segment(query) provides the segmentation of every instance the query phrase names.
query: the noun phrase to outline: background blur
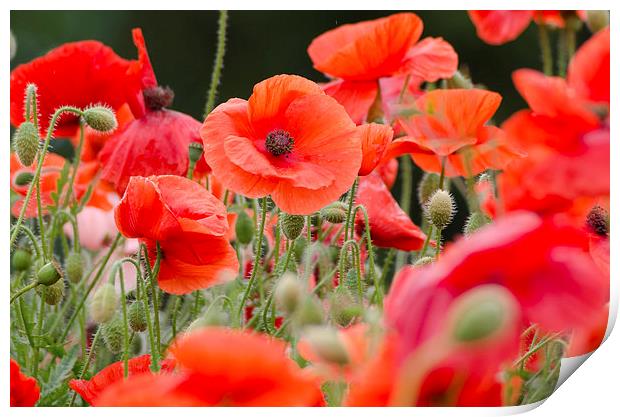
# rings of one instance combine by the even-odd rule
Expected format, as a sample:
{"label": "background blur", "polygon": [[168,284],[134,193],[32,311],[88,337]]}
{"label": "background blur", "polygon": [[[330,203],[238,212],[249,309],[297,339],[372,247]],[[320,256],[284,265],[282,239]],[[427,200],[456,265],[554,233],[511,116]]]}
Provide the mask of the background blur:
{"label": "background blur", "polygon": [[[17,41],[17,54],[11,62],[11,68],[30,60],[65,42],[89,39],[96,39],[110,46],[122,57],[136,59],[136,51],[132,43],[130,30],[135,27],[142,27],[156,75],[160,84],[172,87],[175,92],[175,101],[172,107],[201,119],[215,50],[218,12],[214,11],[11,11],[11,29]],[[395,13],[388,11],[230,11],[229,16],[227,47],[222,82],[219,92],[218,103],[232,97],[248,98],[254,84],[275,74],[288,73],[301,75],[319,82],[326,79],[312,68],[306,49],[314,37],[341,24],[376,18]],[[511,83],[511,71],[524,67],[540,69],[537,33],[534,23],[515,41],[502,46],[487,45],[477,38],[474,27],[465,11],[415,11],[424,21],[424,36],[441,36],[452,44],[459,56],[459,62],[468,66],[474,82],[486,85],[488,89],[501,93],[504,99],[495,120],[500,123],[513,112],[526,106]],[[465,218],[458,218],[451,228],[459,230]],[[590,34],[585,27],[580,34],[582,40]],[[414,209],[413,218],[419,222],[419,211]],[[399,183],[392,190],[399,195]]]}

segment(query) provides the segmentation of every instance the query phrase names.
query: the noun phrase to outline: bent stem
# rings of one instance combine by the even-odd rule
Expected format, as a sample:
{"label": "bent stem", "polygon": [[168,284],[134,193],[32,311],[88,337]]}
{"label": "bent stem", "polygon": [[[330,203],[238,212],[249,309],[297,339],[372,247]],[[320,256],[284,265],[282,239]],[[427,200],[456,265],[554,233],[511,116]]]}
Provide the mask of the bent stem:
{"label": "bent stem", "polygon": [[348,206],[347,215],[344,228],[344,240],[347,240],[349,235],[349,228],[354,226],[350,225],[352,221],[351,217],[356,193],[359,179],[357,176],[349,192],[349,201]]}
{"label": "bent stem", "polygon": [[10,304],[11,304],[17,299],[27,292],[31,290],[37,286],[39,284],[35,281],[34,281],[16,292],[15,294],[11,296],[10,300]]}

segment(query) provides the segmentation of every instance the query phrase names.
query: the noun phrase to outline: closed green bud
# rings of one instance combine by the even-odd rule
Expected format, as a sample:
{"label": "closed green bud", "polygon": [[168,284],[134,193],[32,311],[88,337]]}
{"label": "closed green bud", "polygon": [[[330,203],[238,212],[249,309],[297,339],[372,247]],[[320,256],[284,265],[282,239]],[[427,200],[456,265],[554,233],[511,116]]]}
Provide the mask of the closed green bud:
{"label": "closed green bud", "polygon": [[466,237],[470,235],[482,227],[490,223],[491,219],[483,213],[479,212],[473,212],[468,218],[465,224],[463,232]]}
{"label": "closed green bud", "polygon": [[254,222],[248,215],[245,211],[240,211],[237,218],[236,222],[235,227],[236,238],[238,242],[245,245],[249,244],[252,240],[254,236],[255,230]]}
{"label": "closed green bud", "polygon": [[187,327],[186,332],[191,332],[204,327],[225,326],[229,325],[229,316],[224,312],[214,308],[208,310],[205,314],[201,316],[196,319]]}
{"label": "closed green bud", "polygon": [[204,148],[202,144],[198,142],[193,142],[189,144],[188,149],[188,154],[190,163],[194,164],[198,162],[202,156],[204,151]]}
{"label": "closed green bud", "polygon": [[128,313],[128,320],[130,328],[135,332],[142,332],[147,329],[146,314],[146,309],[143,300],[136,300],[129,306]]}
{"label": "closed green bud", "polygon": [[46,304],[51,305],[55,305],[59,304],[62,300],[64,296],[65,288],[64,280],[60,279],[55,283],[49,286],[42,286],[40,285],[36,287],[36,291],[42,298]]}
{"label": "closed green bud", "polygon": [[112,133],[118,126],[114,112],[109,108],[100,105],[90,107],[84,110],[83,115],[85,122],[94,130],[101,133]]}
{"label": "closed green bud", "polygon": [[426,205],[426,214],[429,221],[436,227],[441,230],[451,223],[455,212],[455,204],[451,195],[448,191],[439,189],[431,196]]}
{"label": "closed green bud", "polygon": [[117,316],[111,320],[104,324],[102,328],[102,334],[104,342],[109,351],[113,353],[119,353],[123,350],[124,326],[123,321]]}
{"label": "closed green bud", "polygon": [[306,296],[301,302],[296,310],[295,315],[296,320],[297,324],[301,327],[309,325],[318,325],[323,323],[324,319],[323,310],[318,300],[311,296]]}
{"label": "closed green bud", "polygon": [[55,261],[51,261],[44,265],[37,273],[37,283],[48,286],[55,284],[58,280],[62,278],[62,272],[57,262]]}
{"label": "closed green bud", "polygon": [[338,224],[342,223],[346,220],[347,214],[347,207],[345,203],[341,202],[336,202],[320,210],[320,215],[322,219],[330,223],[334,224]]}
{"label": "closed green bud", "polygon": [[585,12],[587,16],[586,24],[591,32],[595,33],[603,29],[609,25],[609,12],[604,10],[589,10]]}
{"label": "closed green bud", "polygon": [[30,172],[20,172],[15,176],[15,180],[14,181],[17,186],[24,186],[30,184],[34,177],[34,174]]}
{"label": "closed green bud", "polygon": [[424,205],[430,198],[439,188],[439,183],[440,175],[433,173],[425,173],[420,181],[418,185],[418,200],[421,205]]}
{"label": "closed green bud", "polygon": [[13,255],[12,262],[12,267],[17,271],[24,271],[29,269],[32,264],[32,257],[30,252],[26,250],[22,249],[16,249]]}
{"label": "closed green bud", "polygon": [[17,129],[14,134],[13,145],[21,164],[25,166],[29,166],[33,164],[38,151],[39,141],[39,135],[35,125],[31,122],[25,120]]}
{"label": "closed green bud", "polygon": [[292,215],[282,212],[280,214],[280,226],[283,232],[287,239],[293,240],[300,236],[304,226],[305,221],[304,216],[296,215]]}
{"label": "closed green bud", "polygon": [[108,321],[113,317],[118,305],[118,296],[117,298],[116,290],[113,285],[109,283],[105,283],[96,290],[90,303],[90,315],[94,322],[99,323],[104,323]]}
{"label": "closed green bud", "polygon": [[424,266],[433,263],[434,259],[432,257],[428,256],[423,256],[416,260],[414,264],[412,265],[417,266]]}
{"label": "closed green bud", "polygon": [[303,338],[308,341],[313,350],[319,357],[325,361],[339,365],[346,365],[350,360],[344,344],[339,334],[334,328],[326,326],[308,326],[304,331]]}
{"label": "closed green bud", "polygon": [[84,262],[82,254],[78,252],[71,252],[65,260],[65,269],[66,275],[70,282],[74,283],[78,283],[82,278],[83,274]]}
{"label": "closed green bud", "polygon": [[276,286],[274,295],[276,303],[282,310],[288,314],[292,314],[297,309],[304,294],[303,288],[300,281],[294,274],[287,272],[282,277]]}
{"label": "closed green bud", "polygon": [[357,318],[361,316],[363,312],[363,308],[358,304],[344,287],[339,287],[330,295],[330,310],[329,312],[331,320],[339,326],[346,327],[352,324]]}

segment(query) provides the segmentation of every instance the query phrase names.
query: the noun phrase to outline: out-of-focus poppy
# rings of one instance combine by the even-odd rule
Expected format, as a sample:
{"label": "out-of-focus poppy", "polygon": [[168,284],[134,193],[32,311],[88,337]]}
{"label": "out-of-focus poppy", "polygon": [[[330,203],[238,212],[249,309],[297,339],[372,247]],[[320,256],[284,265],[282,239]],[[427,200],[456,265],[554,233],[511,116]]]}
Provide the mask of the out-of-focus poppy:
{"label": "out-of-focus poppy", "polygon": [[148,246],[151,265],[154,265],[156,258],[156,244],[159,243],[161,250],[161,261],[158,279],[161,289],[172,294],[185,294],[198,289],[203,289],[234,278],[238,270],[238,261],[234,250],[227,240],[228,224],[225,206],[202,186],[184,177],[166,175],[146,178],[142,177],[132,177],[122,199],[115,209],[115,218],[118,229],[125,236],[139,239]]}
{"label": "out-of-focus poppy", "polygon": [[[420,228],[414,224],[410,218],[400,207],[379,175],[373,174],[359,178],[359,186],[355,203],[365,206],[368,214],[371,238],[374,245],[381,247],[394,248],[407,251],[413,251],[421,249],[426,237]],[[355,222],[357,232],[361,237],[365,228],[365,219],[359,211]]]}
{"label": "out-of-focus poppy", "polygon": [[360,138],[354,124],[341,105],[324,93],[318,85],[301,77],[290,75],[279,75],[256,84],[249,100],[232,99],[219,106],[207,117],[201,130],[205,151],[205,159],[220,182],[227,188],[249,197],[261,197],[269,195],[283,211],[293,214],[310,214],[333,202],[351,186],[359,171],[362,159]]}
{"label": "out-of-focus poppy", "polygon": [[308,54],[317,70],[336,80],[325,85],[325,91],[339,101],[347,110],[355,122],[360,124],[366,120],[369,111],[377,96],[379,87],[378,82],[382,78],[406,74],[411,79],[434,82],[441,78],[451,77],[457,69],[458,61],[457,55],[451,46],[441,38],[426,38],[420,41],[423,25],[421,19],[413,13],[399,13],[387,17],[351,24],[342,25],[335,29],[326,32],[314,39],[308,48]]}
{"label": "out-of-focus poppy", "polygon": [[[101,370],[89,380],[85,380],[73,379],[69,381],[69,387],[78,393],[88,404],[93,405],[97,400],[101,393],[114,384],[124,379],[124,361],[119,361],[111,364]],[[151,365],[151,358],[149,353],[141,356],[133,358],[128,361],[128,374],[127,378],[132,378],[139,374],[151,373],[150,367]],[[171,373],[175,366],[174,359],[164,359],[161,363],[161,373]]]}
{"label": "out-of-focus poppy", "polygon": [[[189,166],[188,145],[193,142],[200,142],[199,130],[201,126],[199,122],[188,115],[164,108],[171,104],[173,97],[171,90],[159,87],[152,68],[141,29],[133,29],[133,37],[142,65],[142,88],[139,92],[143,95],[144,105],[142,114],[133,114],[137,118],[129,122],[108,140],[99,155],[102,168],[101,178],[113,184],[119,195],[123,194],[131,176],[169,175],[185,175]],[[195,175],[201,175],[207,172],[208,168],[203,159],[196,164]]]}
{"label": "out-of-focus poppy", "polygon": [[363,157],[361,167],[359,171],[359,176],[365,176],[371,173],[379,164],[388,145],[392,141],[393,133],[392,127],[374,123],[364,124],[357,128],[361,135],[361,140]]}
{"label": "out-of-focus poppy", "polygon": [[103,406],[199,405],[206,406],[307,406],[322,405],[324,401],[315,377],[300,368],[286,354],[286,343],[261,334],[212,327],[192,332],[183,336],[171,346],[170,351],[176,360],[179,373],[172,375],[152,375],[140,378],[132,378],[111,387],[101,395],[94,405]]}
{"label": "out-of-focus poppy", "polygon": [[396,139],[390,144],[384,157],[389,158],[408,152],[416,164],[426,171],[440,173],[442,168],[442,162],[445,158],[445,175],[470,177],[490,168],[500,169],[514,158],[521,155],[515,148],[508,145],[503,130],[486,124],[500,106],[501,98],[500,94],[478,89],[454,89],[452,90],[433,90],[416,100],[416,107],[420,112],[400,121],[408,136]]}
{"label": "out-of-focus poppy", "polygon": [[39,399],[40,395],[40,390],[36,379],[25,375],[21,372],[19,364],[11,358],[10,361],[10,407],[33,407]]}

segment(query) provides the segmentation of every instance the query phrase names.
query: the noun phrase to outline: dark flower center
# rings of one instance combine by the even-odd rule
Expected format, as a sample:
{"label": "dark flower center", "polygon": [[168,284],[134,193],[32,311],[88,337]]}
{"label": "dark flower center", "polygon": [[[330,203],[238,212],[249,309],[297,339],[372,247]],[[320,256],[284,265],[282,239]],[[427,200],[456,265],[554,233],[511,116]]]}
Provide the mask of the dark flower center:
{"label": "dark flower center", "polygon": [[163,108],[169,107],[172,103],[174,99],[174,93],[172,89],[168,87],[157,86],[144,89],[143,93],[145,104],[149,109],[154,110],[159,110]]}
{"label": "dark flower center", "polygon": [[266,138],[265,143],[267,150],[273,155],[277,157],[283,155],[287,155],[292,151],[294,144],[294,138],[287,132],[281,129],[276,129],[269,133]]}

